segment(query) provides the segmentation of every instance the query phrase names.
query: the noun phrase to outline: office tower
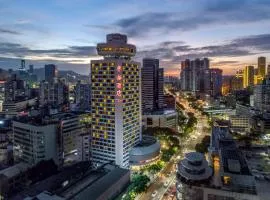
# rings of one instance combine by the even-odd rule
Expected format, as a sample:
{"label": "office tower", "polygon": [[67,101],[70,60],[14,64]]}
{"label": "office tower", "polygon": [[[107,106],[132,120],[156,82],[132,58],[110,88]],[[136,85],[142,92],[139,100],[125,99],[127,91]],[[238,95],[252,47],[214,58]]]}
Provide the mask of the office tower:
{"label": "office tower", "polygon": [[255,86],[254,89],[254,107],[262,112],[269,112],[270,110],[270,78],[266,78],[262,83]]}
{"label": "office tower", "polygon": [[270,76],[270,65],[268,65],[267,68],[267,74],[269,78]]}
{"label": "office tower", "polygon": [[213,68],[211,69],[210,70],[210,95],[214,97],[217,97],[221,95],[222,89],[222,70],[217,68]]}
{"label": "office tower", "polygon": [[191,60],[187,59],[186,60],[181,62],[181,70],[180,77],[181,87],[182,91],[191,91],[191,66],[190,61]]}
{"label": "office tower", "polygon": [[58,73],[56,65],[52,64],[47,64],[49,65],[45,65],[45,81],[51,82],[52,81],[58,76]]}
{"label": "office tower", "polygon": [[253,86],[254,84],[254,66],[246,66],[244,70],[243,77],[243,87],[245,88],[249,86]]}
{"label": "office tower", "polygon": [[5,81],[1,80],[0,83],[0,112],[2,112],[2,105],[5,100]]}
{"label": "office tower", "polygon": [[263,77],[260,75],[254,75],[254,85],[261,84],[264,78],[265,77]]}
{"label": "office tower", "polygon": [[258,60],[258,75],[262,77],[263,79],[265,77],[266,73],[266,58],[264,57],[259,57]]}
{"label": "office tower", "polygon": [[29,73],[32,74],[34,73],[34,65],[29,65]]}
{"label": "office tower", "polygon": [[79,110],[90,110],[91,106],[91,85],[87,83],[83,83],[80,81],[78,81],[76,85],[74,91],[75,89],[75,100],[76,106],[77,106]]}
{"label": "office tower", "polygon": [[25,81],[22,80],[17,78],[17,77],[14,73],[5,83],[5,102],[14,102],[25,96],[26,89],[25,86]]}
{"label": "office tower", "polygon": [[136,50],[136,46],[127,43],[127,36],[120,34],[108,34],[106,43],[101,43],[97,45],[97,51],[99,55],[104,56],[104,60],[91,60],[91,87],[92,131],[92,146],[93,162],[104,162],[113,161],[118,165],[122,167],[129,167],[129,151],[140,141],[141,131],[141,89],[140,64],[131,60],[131,57],[135,56]]}
{"label": "office tower", "polygon": [[19,71],[25,71],[25,60],[21,60],[21,66],[19,67]]}
{"label": "office tower", "polygon": [[243,82],[243,78],[244,74],[243,70],[238,70],[235,75],[236,76],[232,78],[232,82],[231,83],[232,87],[232,91],[235,91],[243,89],[243,84],[244,86]]}
{"label": "office tower", "polygon": [[159,60],[157,59],[145,58],[143,59],[142,76],[142,104],[143,112],[149,112],[162,109],[164,106],[164,98],[163,87],[164,83],[163,72],[163,68],[159,68]]}
{"label": "office tower", "polygon": [[40,84],[40,104],[43,105],[49,104],[55,106],[64,106],[69,104],[69,89],[67,85],[63,79],[55,79],[49,82],[43,81]]}
{"label": "office tower", "polygon": [[53,159],[57,165],[59,160],[58,157],[58,150],[57,143],[58,139],[56,134],[57,126],[54,124],[45,124],[37,123],[33,121],[32,122],[28,122],[21,120],[14,120],[13,123],[14,150],[14,158],[16,162],[23,162],[28,164],[32,166],[36,165],[39,161]]}
{"label": "office tower", "polygon": [[209,62],[209,58],[205,58],[201,60],[200,59],[196,59],[191,61],[187,59],[186,61],[181,62],[181,71],[180,75],[181,83],[181,89],[184,91],[189,91],[194,93],[195,94],[199,92],[202,93],[209,93],[210,89],[210,79]]}

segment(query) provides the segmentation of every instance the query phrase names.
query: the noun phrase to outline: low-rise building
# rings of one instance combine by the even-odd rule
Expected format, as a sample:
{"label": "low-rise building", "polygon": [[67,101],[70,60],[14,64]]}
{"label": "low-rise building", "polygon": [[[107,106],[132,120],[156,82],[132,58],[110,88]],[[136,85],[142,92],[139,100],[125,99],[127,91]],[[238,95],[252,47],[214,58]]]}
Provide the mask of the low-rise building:
{"label": "low-rise building", "polygon": [[250,127],[251,118],[249,116],[237,115],[232,115],[229,117],[230,123],[230,127],[232,131],[237,132],[250,132],[251,125]]}
{"label": "low-rise building", "polygon": [[53,159],[56,164],[59,164],[58,146],[59,142],[59,138],[57,132],[58,126],[54,123],[40,123],[35,120],[22,119],[18,119],[13,121],[14,146],[14,157],[15,161],[23,162],[28,164],[32,166],[36,165],[39,161]]}
{"label": "low-rise building", "polygon": [[259,196],[257,194],[255,180],[250,171],[245,158],[237,147],[232,137],[229,132],[229,126],[223,123],[215,123],[212,129],[211,140],[209,150],[209,165],[202,155],[195,153],[191,153],[187,154],[184,160],[182,160],[178,166],[177,177],[177,199],[194,200],[215,200],[219,199],[226,200],[259,200]]}
{"label": "low-rise building", "polygon": [[76,162],[90,159],[90,130],[88,126],[89,113],[77,112],[68,112],[45,116],[29,117],[24,117],[15,119],[13,124],[14,142],[14,151],[15,159],[34,165],[43,160],[53,159],[59,166],[70,164]]}
{"label": "low-rise building", "polygon": [[165,127],[170,128],[174,130],[176,129],[177,121],[177,112],[173,109],[169,110],[170,109],[166,110],[156,111],[148,113],[144,113],[143,118],[143,127],[144,129],[156,127]]}
{"label": "low-rise building", "polygon": [[18,189],[26,180],[26,176],[27,177],[25,172],[29,169],[29,165],[28,165],[25,163],[19,163],[17,164],[12,166],[4,169],[2,170],[0,170],[0,199],[8,199],[7,197],[12,193],[14,189]]}
{"label": "low-rise building", "polygon": [[270,113],[264,113],[262,114],[253,116],[251,119],[250,125],[253,131],[257,133],[268,134],[270,134]]}
{"label": "low-rise building", "polygon": [[61,172],[35,184],[30,186],[24,190],[14,195],[9,198],[10,200],[25,199],[23,200],[34,199],[38,199],[39,196],[46,196],[50,199],[60,200],[61,199],[96,200],[110,200],[116,198],[127,186],[130,182],[130,171],[126,169],[120,168],[110,164],[104,164],[98,168],[94,168],[90,162],[80,162],[68,167],[63,168]]}

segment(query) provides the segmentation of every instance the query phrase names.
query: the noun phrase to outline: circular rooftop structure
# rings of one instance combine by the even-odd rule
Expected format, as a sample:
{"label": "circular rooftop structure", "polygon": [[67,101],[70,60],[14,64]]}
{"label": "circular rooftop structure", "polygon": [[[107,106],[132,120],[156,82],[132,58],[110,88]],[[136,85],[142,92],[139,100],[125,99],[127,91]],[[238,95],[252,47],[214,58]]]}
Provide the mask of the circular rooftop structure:
{"label": "circular rooftop structure", "polygon": [[195,163],[199,163],[203,161],[205,159],[203,154],[202,153],[194,152],[189,152],[191,153],[186,153],[185,155],[185,159],[189,161],[190,162]]}
{"label": "circular rooftop structure", "polygon": [[137,166],[148,164],[158,159],[160,154],[160,144],[158,140],[151,136],[143,136],[141,142],[137,145],[131,149],[130,154],[130,165]]}
{"label": "circular rooftop structure", "polygon": [[178,175],[182,181],[191,182],[201,181],[208,180],[211,176],[213,172],[212,168],[208,166],[208,163],[205,158],[203,154],[196,152],[191,152],[186,154],[185,153],[185,157],[178,165]]}
{"label": "circular rooftop structure", "polygon": [[136,46],[131,44],[128,44],[127,41],[127,36],[122,34],[116,33],[112,33],[114,34],[108,34],[106,43],[101,43],[97,44],[97,49],[98,55],[100,55],[106,57],[120,57],[129,58],[135,56],[136,52]]}

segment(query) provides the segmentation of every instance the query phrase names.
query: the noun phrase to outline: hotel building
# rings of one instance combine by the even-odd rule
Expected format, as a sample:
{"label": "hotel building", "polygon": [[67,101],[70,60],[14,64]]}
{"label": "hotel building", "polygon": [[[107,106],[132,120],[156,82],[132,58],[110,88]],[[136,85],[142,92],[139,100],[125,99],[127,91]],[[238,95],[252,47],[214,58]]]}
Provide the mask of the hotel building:
{"label": "hotel building", "polygon": [[122,167],[129,167],[129,152],[135,145],[139,143],[141,134],[141,85],[140,64],[131,60],[131,57],[135,56],[136,50],[135,46],[127,43],[127,36],[120,34],[108,34],[106,43],[99,43],[97,46],[97,51],[99,55],[104,56],[104,60],[91,60],[91,88],[92,94],[91,98],[92,118],[92,149],[93,161],[97,163],[102,163],[112,161],[116,164]]}

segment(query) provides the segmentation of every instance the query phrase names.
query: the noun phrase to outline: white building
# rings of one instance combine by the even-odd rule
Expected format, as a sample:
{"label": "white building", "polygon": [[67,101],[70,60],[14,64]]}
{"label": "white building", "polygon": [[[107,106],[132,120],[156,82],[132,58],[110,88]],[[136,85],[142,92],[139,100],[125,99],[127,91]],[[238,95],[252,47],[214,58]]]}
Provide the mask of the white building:
{"label": "white building", "polygon": [[[15,159],[23,161],[32,165],[36,165],[39,161],[44,160],[54,159],[55,163],[61,166],[76,162],[81,161],[82,156],[78,156],[79,152],[82,152],[82,149],[87,152],[83,155],[83,159],[90,159],[90,129],[86,127],[85,119],[89,117],[89,113],[62,113],[44,117],[28,118],[23,118],[19,120],[15,120],[13,124]],[[83,134],[84,135],[82,143],[78,143]]]}
{"label": "white building", "polygon": [[28,164],[32,166],[43,160],[53,159],[56,164],[59,162],[57,145],[58,141],[57,134],[56,135],[57,129],[57,124],[42,124],[32,123],[21,121],[13,121],[14,146],[14,157],[15,161],[21,161]]}
{"label": "white building", "polygon": [[140,64],[131,60],[131,57],[135,56],[136,50],[136,46],[127,43],[127,36],[119,34],[109,34],[107,37],[107,43],[101,43],[97,45],[97,50],[99,55],[104,56],[104,60],[91,60],[91,86],[92,95],[91,99],[92,119],[92,146],[93,162],[104,162],[113,161],[118,165],[122,167],[129,167],[129,150],[140,141],[141,131],[141,75]]}
{"label": "white building", "polygon": [[90,141],[91,143],[91,138],[90,134],[86,133],[82,134],[77,137],[77,156],[79,161],[89,161],[91,158],[91,153],[90,155],[91,150],[91,146],[90,143],[91,145]]}
{"label": "white building", "polygon": [[177,112],[174,110],[163,110],[161,111],[157,111],[149,113],[144,113],[143,118],[143,128],[145,129],[150,128],[159,127],[166,128],[164,127],[170,128],[174,130],[176,130],[177,122]]}

